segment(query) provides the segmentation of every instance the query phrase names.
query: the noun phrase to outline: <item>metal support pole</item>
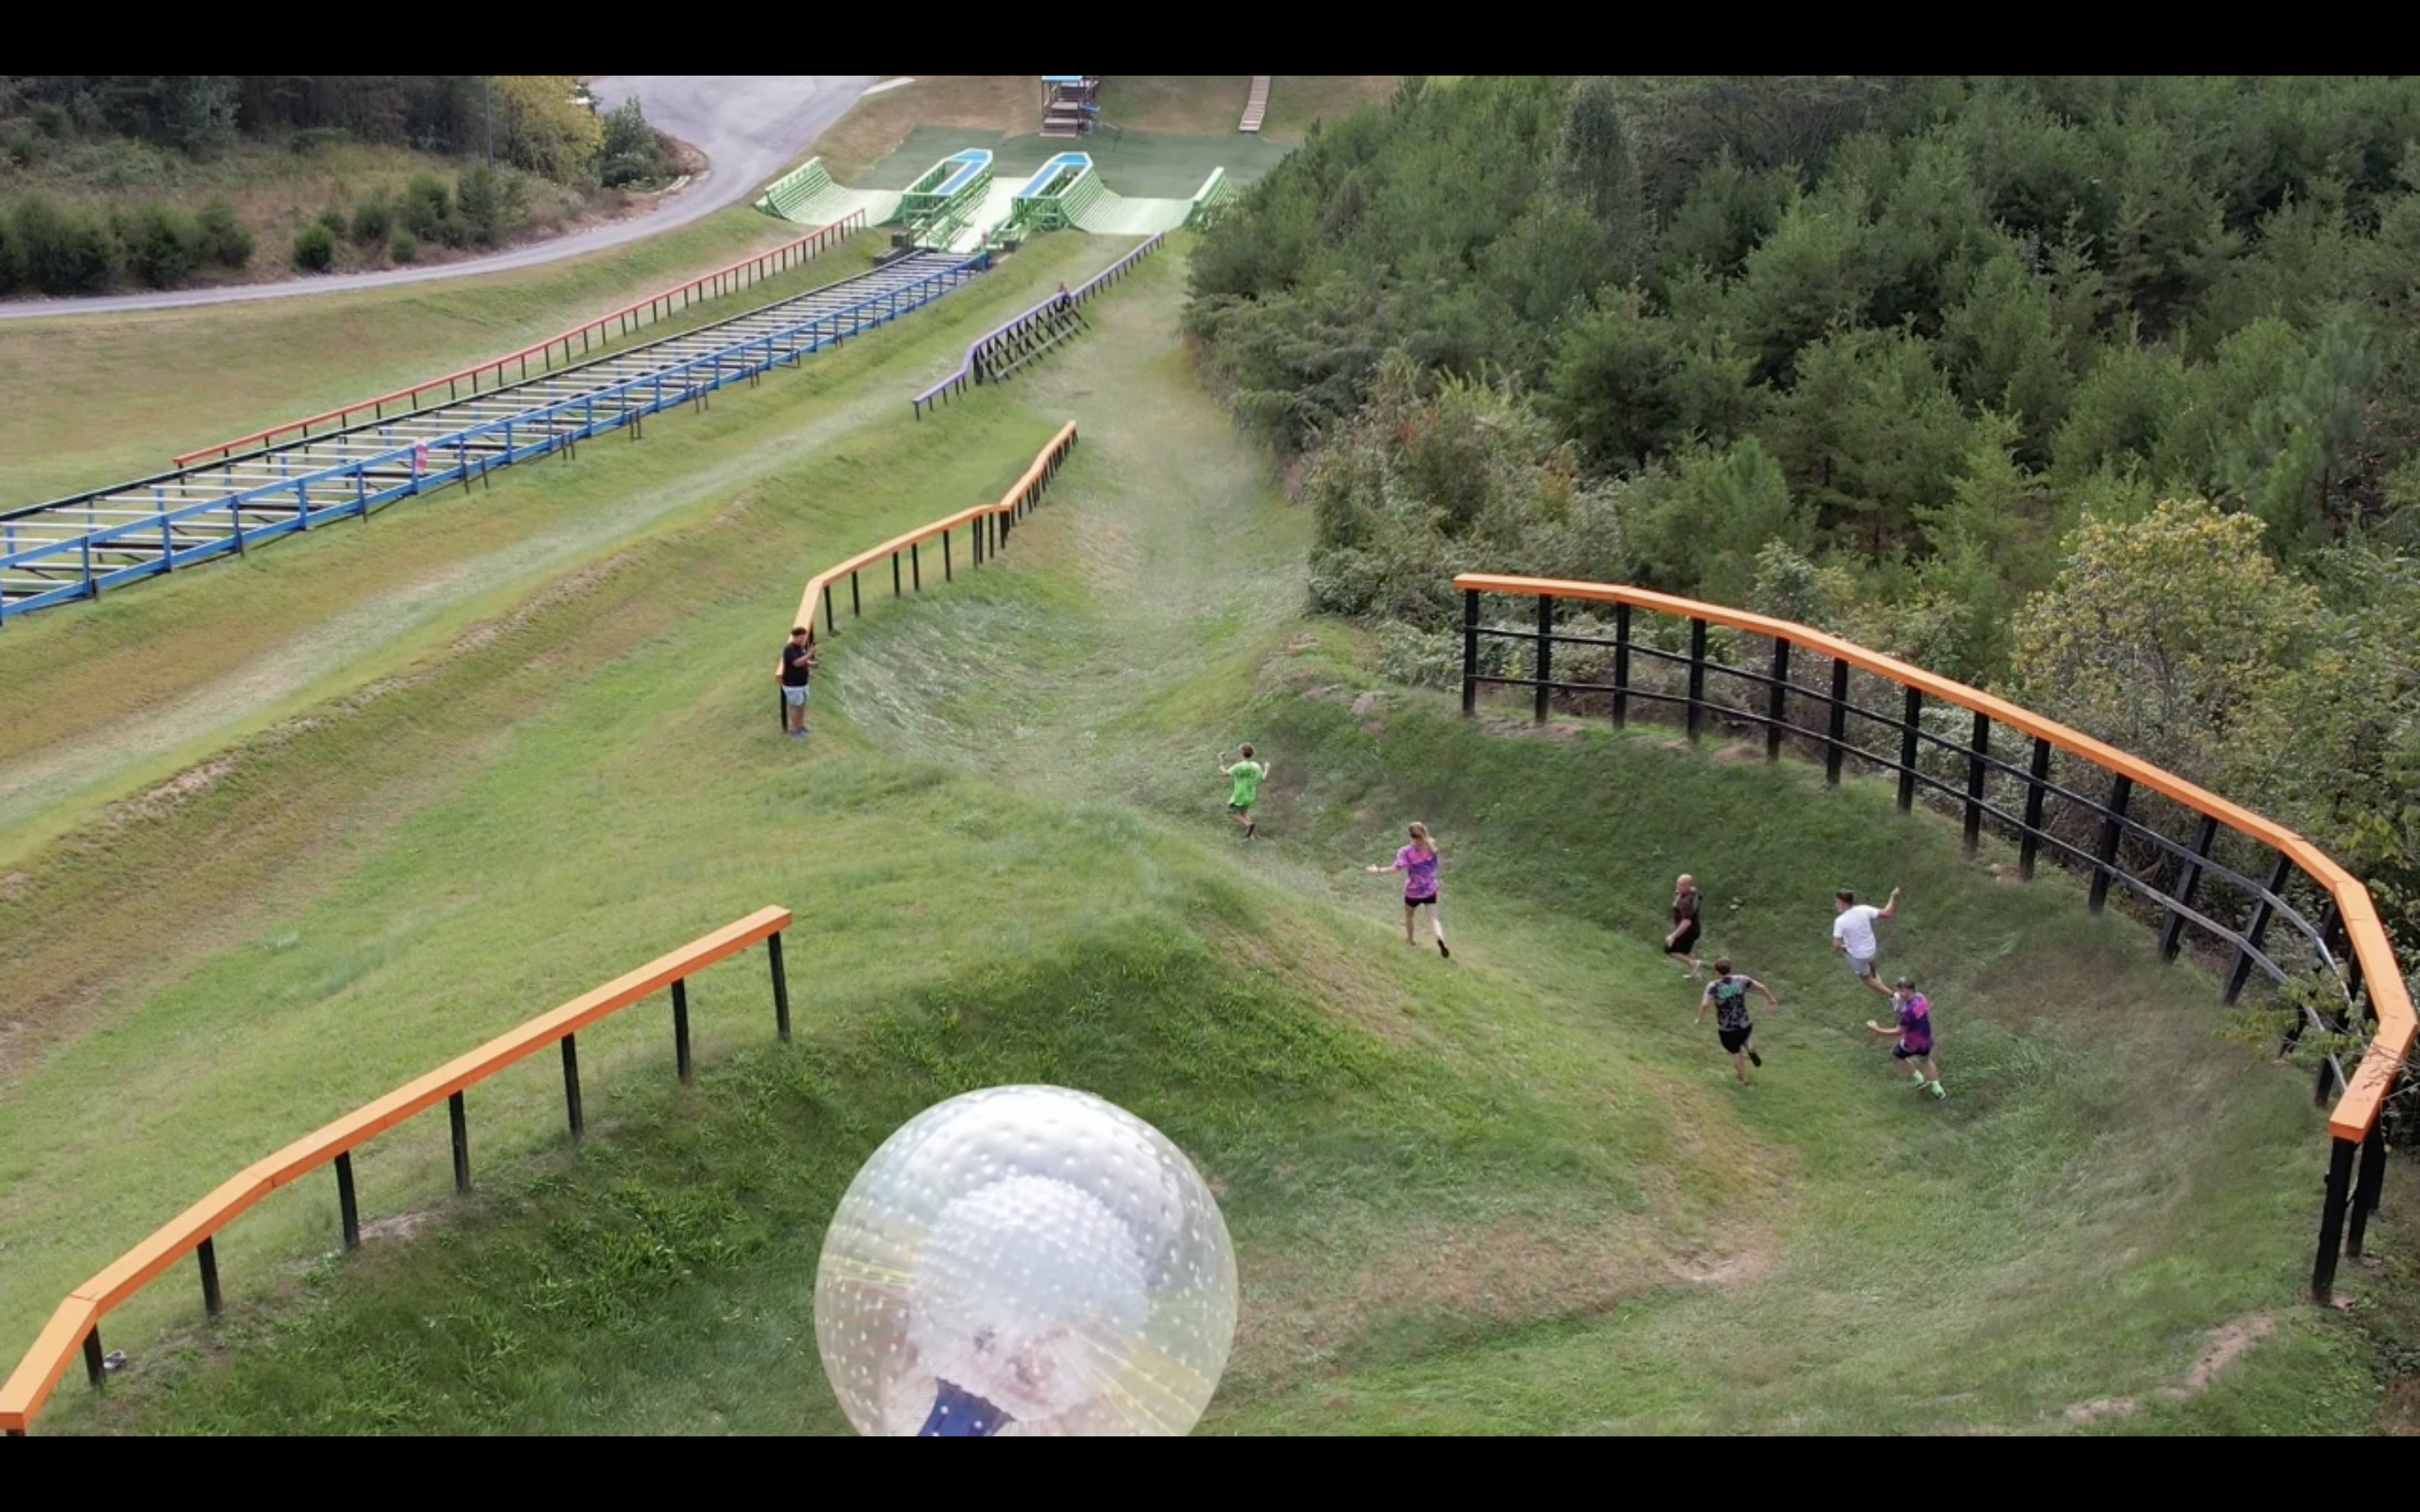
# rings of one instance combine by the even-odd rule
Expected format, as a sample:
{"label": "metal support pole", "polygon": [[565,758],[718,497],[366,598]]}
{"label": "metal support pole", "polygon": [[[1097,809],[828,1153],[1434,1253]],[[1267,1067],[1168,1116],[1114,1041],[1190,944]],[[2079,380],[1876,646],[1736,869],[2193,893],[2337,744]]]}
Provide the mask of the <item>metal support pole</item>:
{"label": "metal support pole", "polygon": [[[2254,967],[2254,951],[2260,949],[2275,908],[2267,896],[2257,902],[2250,926],[2238,949],[2236,960],[2224,998],[2226,1004],[2230,1007],[2238,1001]],[[2272,895],[2281,895],[2293,870],[2291,860],[2281,853],[2273,867],[2265,890]]]}
{"label": "metal support pole", "polygon": [[1902,812],[1911,812],[1916,794],[1919,754],[1918,740],[1923,694],[1916,687],[1911,686],[1904,688],[1900,760],[1898,771],[1898,808]]}
{"label": "metal support pole", "polygon": [[104,1382],[106,1370],[98,1323],[85,1334],[83,1348],[84,1358],[90,1384],[97,1388]]}
{"label": "metal support pole", "polygon": [[941,543],[943,547],[945,577],[945,582],[954,581],[954,574],[951,545],[949,532],[945,529],[941,535]]}
{"label": "metal support pole", "polygon": [[2088,912],[2096,915],[2103,910],[2112,878],[2112,870],[2123,831],[2122,821],[2130,798],[2133,785],[2131,778],[2119,774],[2114,779],[2110,797],[2104,808],[2103,826],[2095,854],[2095,871],[2088,895]]}
{"label": "metal support pole", "polygon": [[1972,737],[1969,749],[1969,770],[1963,819],[1963,847],[1970,856],[1976,851],[1978,843],[1990,744],[1991,721],[1984,714],[1978,712],[1973,716]]}
{"label": "metal support pole", "polygon": [[448,1108],[454,1177],[458,1193],[467,1193],[471,1187],[470,1159],[468,1147],[465,1093],[458,1089],[448,1097]]}
{"label": "metal support pole", "polygon": [[894,597],[901,596],[903,592],[901,579],[899,554],[895,550],[890,554],[893,576]]}
{"label": "metal support pole", "polygon": [[[828,633],[836,633],[836,621],[830,583],[825,583],[822,594]],[[852,589],[854,597],[855,582],[852,577]]]}
{"label": "metal support pole", "polygon": [[1826,744],[1825,775],[1827,785],[1837,785],[1840,778],[1851,670],[1845,660],[1835,658],[1833,662]]}
{"label": "metal support pole", "polygon": [[678,1079],[685,1085],[691,1081],[691,1058],[688,1003],[685,980],[676,980],[672,985],[672,998]]}
{"label": "metal support pole", "polygon": [[790,1042],[792,1036],[789,997],[783,959],[782,936],[777,933],[768,936],[767,940],[778,1036],[783,1043]]}
{"label": "metal support pole", "polygon": [[1791,645],[1787,640],[1776,637],[1774,642],[1771,669],[1773,686],[1768,689],[1766,744],[1766,754],[1769,762],[1778,761],[1783,743],[1783,725],[1787,717],[1787,697]]}
{"label": "metal support pole", "polygon": [[1707,625],[1704,620],[1694,617],[1691,621],[1685,719],[1686,735],[1694,743],[1700,739],[1702,727]]}
{"label": "metal support pole", "polygon": [[1614,685],[1612,720],[1617,730],[1625,728],[1629,690],[1631,639],[1631,605],[1619,602],[1615,607],[1615,640]]}
{"label": "metal support pole", "polygon": [[[861,617],[861,605],[859,572],[852,570],[849,577],[853,618]],[[827,585],[827,601],[829,605],[829,585]]]}
{"label": "metal support pole", "polygon": [[2031,881],[2035,872],[2045,797],[2045,785],[2049,775],[2053,748],[2047,739],[2036,737],[2033,743],[2024,819],[2024,832],[2021,840],[2020,869],[2022,879]]}
{"label": "metal support pole", "polygon": [[2174,961],[2180,953],[2182,931],[2187,921],[2183,910],[2193,905],[2202,875],[2201,862],[2209,856],[2218,829],[2217,819],[2206,815],[2200,824],[2193,848],[2193,859],[2184,863],[2180,887],[2175,895],[2176,904],[2168,910],[2161,939],[2161,952],[2164,960]]}
{"label": "metal support pole", "polygon": [[2326,1306],[2334,1303],[2333,1286],[2349,1202],[2349,1193],[2357,1149],[2355,1142],[2339,1138],[2333,1140],[2329,1168],[2325,1182],[2321,1223],[2318,1249],[2312,1275],[2311,1293],[2314,1302]]}
{"label": "metal support pole", "polygon": [[358,1208],[350,1152],[337,1154],[334,1162],[339,1199],[343,1246],[348,1251],[358,1249],[360,1241]]}
{"label": "metal support pole", "polygon": [[199,1270],[207,1317],[218,1318],[223,1310],[223,1297],[215,1256],[214,1237],[205,1237],[197,1245],[195,1253]]}
{"label": "metal support pole", "polygon": [[576,1141],[584,1135],[584,1121],[575,1034],[566,1034],[560,1042],[567,1119],[571,1137]]}
{"label": "metal support pole", "polygon": [[1477,590],[1468,590],[1464,596],[1462,711],[1466,717],[1474,713],[1477,687],[1479,630],[1481,609],[1481,595]]}
{"label": "metal support pole", "polygon": [[1542,724],[1547,719],[1550,692],[1548,685],[1551,679],[1552,650],[1553,601],[1551,595],[1542,594],[1538,598],[1537,646],[1534,667],[1536,685],[1534,692],[1534,720]]}
{"label": "metal support pole", "polygon": [[909,549],[912,586],[915,591],[921,592],[921,561],[918,542],[911,542]]}
{"label": "metal support pole", "polygon": [[2357,1167],[2355,1184],[2350,1206],[2345,1253],[2357,1260],[2364,1255],[2367,1218],[2379,1208],[2387,1151],[2381,1125],[2374,1123],[2362,1144]]}

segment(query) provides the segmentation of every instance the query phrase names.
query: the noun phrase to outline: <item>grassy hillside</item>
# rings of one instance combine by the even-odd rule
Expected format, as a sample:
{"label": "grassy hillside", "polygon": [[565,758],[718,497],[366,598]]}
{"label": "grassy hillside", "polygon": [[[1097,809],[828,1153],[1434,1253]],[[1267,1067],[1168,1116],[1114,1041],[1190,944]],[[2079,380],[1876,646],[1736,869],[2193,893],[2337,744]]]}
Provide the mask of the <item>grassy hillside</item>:
{"label": "grassy hillside", "polygon": [[[231,1318],[196,1328],[187,1278],[165,1281],[112,1336],[135,1361],[101,1399],[70,1389],[45,1427],[99,1431],[831,1431],[844,1427],[814,1363],[809,1301],[820,1228],[853,1168],[897,1121],[956,1090],[1016,1079],[1080,1085],[1128,1105],[1183,1144],[1217,1186],[1240,1251],[1245,1325],[1208,1431],[1716,1431],[2339,1430],[2366,1425],[2378,1393],[2339,1322],[2296,1306],[2321,1142],[2297,1083],[2213,1039],[2212,986],[2055,880],[2008,886],[1886,795],[1636,733],[1464,721],[1445,700],[1373,686],[1354,632],[1299,618],[1305,526],[1193,383],[1174,334],[1183,267],[1164,258],[1098,310],[1098,332],[1039,372],[923,424],[772,386],[698,420],[697,490],[630,544],[486,601],[482,622],[282,731],[152,822],[44,849],[28,874],[101,918],[163,875],[263,900],[235,920],[170,909],[155,979],[126,972],[57,1018],[0,1103],[0,1327],[21,1343],[57,1291],[241,1159],[649,953],[768,901],[790,903],[798,1045],[771,1046],[758,967],[724,966],[698,982],[699,1085],[674,1087],[660,1015],[639,1010],[582,1042],[591,1138],[564,1149],[553,1070],[538,1065],[471,1094],[477,1195],[453,1200],[434,1119],[373,1145],[360,1163],[370,1242],[338,1263],[326,1181],[281,1195],[222,1243]],[[1078,460],[997,566],[841,629],[804,746],[775,739],[765,669],[805,573],[861,542],[995,491],[1064,416],[1085,427]],[[1873,1010],[1824,950],[1831,887],[1908,888],[1886,949],[1935,990],[1950,1102],[1913,1099],[1858,1022]],[[1741,1092],[1656,941],[1671,874],[1685,866],[1708,886],[1712,938],[1783,995],[1758,1032],[1768,1066]],[[1453,961],[1401,944],[1390,881],[1360,874],[1414,816],[1439,828]],[[1240,844],[1218,818],[1213,753],[1244,738],[1275,757],[1261,841]],[[602,497],[676,487],[672,461],[591,449],[559,472]],[[562,486],[546,471],[498,483],[504,509]],[[152,639],[173,652],[188,632],[164,608]]]}

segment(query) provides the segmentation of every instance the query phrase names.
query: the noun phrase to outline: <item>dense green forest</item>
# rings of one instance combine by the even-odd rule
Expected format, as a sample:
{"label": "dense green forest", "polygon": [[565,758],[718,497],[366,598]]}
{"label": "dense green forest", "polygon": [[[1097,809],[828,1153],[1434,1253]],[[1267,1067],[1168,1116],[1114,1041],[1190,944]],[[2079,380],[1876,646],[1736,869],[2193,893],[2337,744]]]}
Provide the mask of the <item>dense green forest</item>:
{"label": "dense green forest", "polygon": [[1454,569],[1622,579],[1807,620],[2014,696],[2304,827],[2373,884],[2408,953],[2420,932],[2420,79],[1486,78],[1405,82],[1391,104],[1325,125],[1203,239],[1188,316],[1205,368],[1245,422],[1305,461],[1302,494],[1319,518],[1312,592],[1321,608],[1385,621],[1404,675],[1440,673]]}
{"label": "dense green forest", "polygon": [[440,250],[494,246],[572,215],[601,193],[667,179],[677,170],[674,151],[630,100],[601,116],[569,76],[0,76],[0,293],[88,294],[130,283],[160,287],[241,274],[265,231],[291,237],[288,261],[302,272],[413,260]]}

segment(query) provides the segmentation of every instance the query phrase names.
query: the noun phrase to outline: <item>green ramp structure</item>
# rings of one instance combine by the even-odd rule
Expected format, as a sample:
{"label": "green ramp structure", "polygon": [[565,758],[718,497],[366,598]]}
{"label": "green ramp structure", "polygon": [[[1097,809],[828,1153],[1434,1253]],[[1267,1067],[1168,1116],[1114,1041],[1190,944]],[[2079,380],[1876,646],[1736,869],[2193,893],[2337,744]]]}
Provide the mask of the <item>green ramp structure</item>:
{"label": "green ramp structure", "polygon": [[836,223],[853,212],[863,210],[867,225],[884,224],[897,218],[904,195],[900,192],[856,190],[836,184],[818,156],[773,182],[754,206],[768,215],[815,227]]}

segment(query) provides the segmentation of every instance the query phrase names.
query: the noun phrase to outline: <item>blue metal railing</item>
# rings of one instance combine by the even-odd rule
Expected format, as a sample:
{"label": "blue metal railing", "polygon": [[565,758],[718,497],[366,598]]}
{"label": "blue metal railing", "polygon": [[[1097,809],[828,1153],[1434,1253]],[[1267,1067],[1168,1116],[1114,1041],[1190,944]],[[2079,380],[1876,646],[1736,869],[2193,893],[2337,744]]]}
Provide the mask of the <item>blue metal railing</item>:
{"label": "blue metal railing", "polygon": [[[970,343],[959,366],[931,387],[910,399],[916,420],[921,420],[923,409],[961,392],[970,384],[983,381],[984,364],[988,354],[1001,343],[1051,316],[1063,300],[1056,292]],[[1086,283],[1065,292],[1065,301],[1070,306],[1082,303],[1131,270],[1139,261],[1165,246],[1166,232],[1155,235]]]}
{"label": "blue metal railing", "polygon": [[[0,519],[0,572],[21,579],[56,577],[59,586],[0,603],[0,623],[48,607],[98,596],[106,590],[225,555],[332,520],[365,517],[381,506],[442,486],[470,483],[499,467],[550,454],[804,357],[931,302],[989,267],[986,253],[907,284],[766,334],[607,387],[417,442],[380,448],[363,456],[61,540],[14,549],[12,527]],[[93,549],[116,542],[135,544],[158,553],[116,569],[94,571]],[[188,536],[225,526],[226,534],[178,542],[180,524]],[[246,522],[245,510],[278,510],[274,519]],[[351,497],[327,497],[349,483]]]}

